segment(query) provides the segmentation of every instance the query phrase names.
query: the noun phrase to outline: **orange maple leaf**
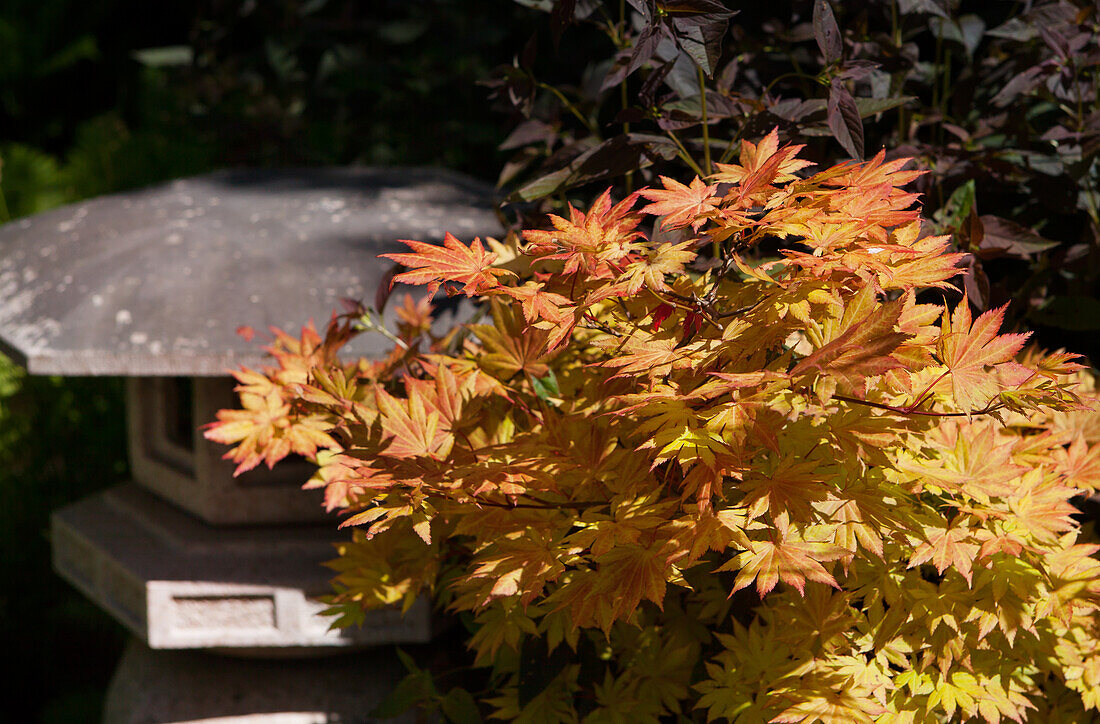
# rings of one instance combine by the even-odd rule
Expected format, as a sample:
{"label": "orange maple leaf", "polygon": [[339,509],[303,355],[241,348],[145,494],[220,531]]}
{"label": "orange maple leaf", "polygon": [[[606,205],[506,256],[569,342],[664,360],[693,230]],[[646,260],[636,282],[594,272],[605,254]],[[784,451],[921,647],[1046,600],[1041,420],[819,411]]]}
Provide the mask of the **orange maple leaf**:
{"label": "orange maple leaf", "polygon": [[413,387],[407,400],[400,400],[393,397],[380,388],[375,388],[376,403],[382,416],[383,426],[389,441],[385,454],[392,457],[401,458],[427,457],[441,460],[447,456],[453,443],[453,437],[441,423],[440,413],[426,405],[417,388]]}
{"label": "orange maple leaf", "polygon": [[740,164],[715,164],[719,171],[710,177],[715,182],[737,184],[726,198],[735,197],[739,205],[743,205],[775,183],[783,183],[797,178],[793,173],[814,163],[799,159],[795,156],[804,145],[789,145],[780,149],[778,145],[778,129],[775,128],[757,144],[746,141],[742,141],[739,158]]}
{"label": "orange maple leaf", "polygon": [[677,244],[662,244],[649,251],[645,258],[630,264],[616,285],[614,291],[632,296],[638,293],[643,286],[655,291],[665,291],[669,289],[665,279],[666,274],[673,275],[682,274],[685,265],[695,259],[697,254],[689,249],[694,243],[693,239]]}
{"label": "orange maple leaf", "polygon": [[758,593],[762,597],[772,590],[780,580],[796,589],[804,596],[806,580],[824,583],[839,589],[839,584],[820,562],[851,556],[851,552],[830,543],[790,540],[783,539],[779,541],[751,541],[751,549],[738,554],[733,560],[720,567],[719,571],[739,569],[733,588],[734,592],[748,586],[755,580]]}
{"label": "orange maple leaf", "polygon": [[972,565],[981,547],[975,542],[971,529],[960,527],[935,527],[925,526],[926,541],[916,548],[911,556],[907,567],[912,568],[930,560],[936,568],[941,575],[948,567],[954,567],[970,585],[972,578]]}
{"label": "orange maple leaf", "polygon": [[263,461],[270,468],[291,453],[313,457],[319,448],[340,449],[338,443],[325,432],[330,427],[321,415],[297,417],[291,415],[290,406],[281,396],[279,388],[272,387],[266,394],[244,392],[240,395],[242,410],[224,409],[217,412],[217,421],[205,426],[204,437],[215,442],[237,445],[222,457],[238,463],[234,476],[252,469]]}
{"label": "orange maple leaf", "polygon": [[398,320],[398,328],[404,339],[410,340],[430,331],[433,319],[432,314],[433,308],[428,297],[415,300],[411,294],[405,294],[402,305],[394,310]]}
{"label": "orange maple leaf", "polygon": [[664,217],[661,225],[668,229],[675,229],[690,225],[695,232],[708,221],[706,214],[716,208],[721,201],[713,196],[718,184],[706,185],[698,176],[687,186],[665,176],[659,176],[665,189],[641,189],[638,194],[654,203],[642,208],[640,212]]}
{"label": "orange maple leaf", "polygon": [[990,374],[988,368],[1010,362],[1028,339],[1031,333],[1022,333],[998,335],[1007,305],[984,313],[972,322],[968,299],[965,295],[950,316],[944,309],[941,325],[941,333],[937,349],[941,362],[948,367],[955,401],[962,411],[976,411],[985,407],[1000,390],[995,376]]}
{"label": "orange maple leaf", "polygon": [[902,362],[890,355],[909,336],[896,330],[904,305],[904,300],[899,299],[874,308],[871,312],[850,326],[844,333],[815,351],[799,362],[790,373],[795,377],[814,373],[832,375],[846,390],[863,391],[867,377],[878,375],[902,366]]}
{"label": "orange maple leaf", "polygon": [[573,302],[568,298],[556,293],[545,291],[544,284],[528,280],[524,285],[517,287],[510,287],[503,289],[504,293],[521,303],[524,319],[529,324],[542,320],[558,323],[572,318]]}
{"label": "orange maple leaf", "polygon": [[451,234],[446,233],[443,247],[411,240],[400,240],[412,249],[414,253],[391,253],[380,255],[411,269],[394,277],[391,283],[404,283],[428,286],[428,299],[432,298],[441,285],[449,282],[462,285],[461,292],[469,297],[481,295],[500,286],[497,276],[514,276],[513,272],[492,267],[497,254],[485,250],[478,237],[468,247]]}
{"label": "orange maple leaf", "polygon": [[612,275],[611,266],[636,252],[640,246],[635,242],[642,234],[635,229],[643,217],[632,208],[639,194],[632,194],[617,204],[612,205],[609,188],[592,205],[586,214],[569,205],[569,220],[553,214],[548,216],[555,230],[527,230],[522,233],[528,244],[525,252],[532,256],[564,261],[564,274],[580,271],[596,278],[606,278]]}

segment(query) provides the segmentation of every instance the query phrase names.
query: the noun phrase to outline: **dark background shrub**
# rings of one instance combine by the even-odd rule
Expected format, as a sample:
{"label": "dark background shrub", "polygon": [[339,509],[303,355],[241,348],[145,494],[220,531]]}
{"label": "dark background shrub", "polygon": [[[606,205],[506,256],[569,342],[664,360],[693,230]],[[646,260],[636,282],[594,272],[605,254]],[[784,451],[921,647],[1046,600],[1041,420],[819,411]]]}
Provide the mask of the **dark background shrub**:
{"label": "dark background shrub", "polygon": [[[145,3],[132,1],[11,0],[0,11],[0,223],[65,203],[227,166],[343,164],[444,165],[492,180],[497,170],[496,146],[503,137],[506,120],[492,113],[475,83],[495,64],[507,61],[540,18],[522,7],[491,0],[320,1]],[[122,380],[33,378],[0,358],[0,530],[4,553],[4,583],[0,590],[0,645],[16,666],[4,679],[5,721],[70,723],[98,720],[104,690],[126,639],[121,627],[50,571],[48,524],[49,512],[127,477]]]}

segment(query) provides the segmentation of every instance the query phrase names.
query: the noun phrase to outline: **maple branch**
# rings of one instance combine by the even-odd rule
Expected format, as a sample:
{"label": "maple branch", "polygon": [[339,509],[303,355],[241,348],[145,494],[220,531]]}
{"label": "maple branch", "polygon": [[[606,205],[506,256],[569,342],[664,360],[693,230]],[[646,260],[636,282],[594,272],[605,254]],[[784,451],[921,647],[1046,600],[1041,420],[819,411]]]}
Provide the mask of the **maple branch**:
{"label": "maple branch", "polygon": [[610,501],[568,501],[557,503],[542,500],[533,496],[528,495],[527,497],[538,502],[532,503],[509,502],[504,503],[471,496],[476,504],[505,509],[521,509],[554,510],[566,509],[585,510],[590,508],[610,505]]}
{"label": "maple branch", "polygon": [[760,304],[758,303],[727,311],[715,310],[710,313],[715,317],[720,318],[734,316],[754,309]]}
{"label": "maple branch", "polygon": [[370,331],[377,332],[407,351],[410,347],[406,342],[394,334],[381,323],[381,317],[379,314],[379,321],[375,322],[374,315],[378,313],[368,307],[364,312],[356,321],[355,327],[356,331]]}
{"label": "maple branch", "polygon": [[698,176],[703,177],[707,176],[690,155],[677,136],[672,130],[667,130],[666,133],[678,148],[678,155]]}
{"label": "maple branch", "polygon": [[901,407],[840,395],[832,395],[833,399],[889,411],[904,416],[949,417],[969,417],[990,414],[1004,408],[1004,403],[989,405],[980,410],[961,412],[939,412],[916,410],[909,407]]}
{"label": "maple branch", "polygon": [[622,333],[614,329],[609,325],[600,321],[592,316],[589,312],[585,311],[583,318],[587,324],[577,325],[587,329],[593,329],[615,337],[624,337]]}
{"label": "maple branch", "polygon": [[602,506],[607,506],[612,503],[609,501],[568,501],[560,503],[556,503],[542,499],[534,495],[526,494],[528,498],[546,506],[555,507],[564,507],[580,509]]}
{"label": "maple branch", "polygon": [[538,82],[537,85],[541,89],[549,91],[559,99],[563,104],[586,128],[591,133],[598,139],[601,138],[599,130],[591,120],[584,116],[574,104],[566,98],[562,92],[557,88],[544,82]]}
{"label": "maple branch", "polygon": [[709,305],[713,305],[717,300],[717,296],[719,285],[722,279],[728,273],[735,263],[734,257],[731,255],[724,259],[721,268],[716,275],[714,280],[710,288],[707,292],[705,299]]}
{"label": "maple branch", "polygon": [[938,377],[932,382],[916,397],[915,401],[906,408],[907,412],[912,412],[919,408],[931,394],[932,388],[948,375],[950,373],[950,369],[948,368]]}
{"label": "maple branch", "polygon": [[722,326],[714,319],[708,306],[704,305],[702,300],[698,298],[687,297],[671,291],[672,290],[666,290],[662,293],[672,298],[667,299],[653,289],[646,287],[649,292],[662,303],[693,313],[699,314],[715,327],[721,330]]}
{"label": "maple branch", "polygon": [[625,316],[628,321],[634,324],[634,317],[630,310],[626,305],[621,298],[615,298],[616,303]]}

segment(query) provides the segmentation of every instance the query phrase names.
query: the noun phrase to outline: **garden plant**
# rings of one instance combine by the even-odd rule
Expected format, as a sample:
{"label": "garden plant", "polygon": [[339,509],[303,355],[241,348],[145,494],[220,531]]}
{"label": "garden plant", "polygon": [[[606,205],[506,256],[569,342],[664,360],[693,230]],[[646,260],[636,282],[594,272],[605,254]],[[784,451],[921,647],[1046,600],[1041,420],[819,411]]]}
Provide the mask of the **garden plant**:
{"label": "garden plant", "polygon": [[[426,297],[402,296],[393,331],[380,322],[386,288],[372,310],[352,302],[322,336],[309,327],[298,338],[275,330],[270,369],[238,371],[241,410],[224,410],[206,434],[229,445],[241,471],[297,453],[313,461],[329,508],[346,513],[353,534],[336,561],[335,625],[355,625],[366,610],[429,596],[463,623],[474,668],[428,671],[406,656],[410,674],[377,713],[393,714],[415,704],[453,720],[833,722],[1092,721],[1100,704],[1100,562],[1079,505],[1098,485],[1100,429],[1094,378],[1076,354],[1041,352],[1018,327],[1031,322],[1051,341],[1087,328],[1096,272],[1095,155],[1096,9],[1060,1],[968,10],[953,2],[811,2],[732,9],[711,0],[518,0],[548,13],[550,27],[485,84],[517,125],[502,147],[513,154],[500,175],[518,229],[501,240],[410,242],[395,281],[428,287]],[[575,43],[594,58],[571,83],[548,76],[546,44]],[[385,360],[340,359],[342,344],[361,333],[384,333],[395,345]],[[466,298],[469,321],[442,333],[431,317],[439,293]]]}
{"label": "garden plant", "polygon": [[[502,240],[408,242],[410,252],[388,255],[407,269],[395,281],[427,286],[428,297],[404,297],[396,331],[385,330],[372,310],[356,308],[333,320],[323,338],[309,327],[298,339],[279,332],[272,344],[273,367],[237,372],[242,409],[222,411],[206,436],[228,444],[241,471],[297,453],[315,461],[329,508],[347,511],[355,535],[335,562],[337,625],[354,625],[364,610],[430,596],[467,623],[476,664],[486,672],[479,690],[440,687],[416,665],[392,706],[417,700],[459,722],[482,714],[521,721],[643,721],[711,719],[753,722],[1087,721],[1100,707],[1100,563],[1075,518],[1074,500],[1097,489],[1100,433],[1093,379],[1073,354],[1029,349],[1026,333],[1001,333],[1003,308],[977,314],[951,284],[963,259],[946,237],[922,235],[916,195],[904,188],[921,175],[902,159],[843,163],[816,172],[773,132],[754,142],[742,141],[736,163],[716,163],[712,173],[639,190],[616,202],[605,192],[589,205]],[[441,290],[477,301],[480,316],[439,336],[431,330],[432,297]],[[340,360],[339,349],[354,334],[378,332],[393,338],[393,351],[385,360]]]}
{"label": "garden plant", "polygon": [[[276,336],[272,371],[240,372],[244,406],[211,433],[236,442],[245,467],[295,451],[317,462],[330,507],[357,516],[339,561],[334,613],[351,626],[365,608],[429,596],[461,620],[478,667],[425,671],[421,660],[380,713],[418,703],[459,722],[483,715],[556,720],[736,719],[1093,721],[1097,716],[1095,533],[1081,509],[1096,480],[1094,379],[1069,356],[1046,357],[1028,345],[1098,354],[1100,15],[1089,0],[878,0],[729,3],[716,0],[280,0],[169,5],[146,17],[119,1],[19,0],[0,16],[0,222],[90,196],[231,165],[442,164],[500,182],[517,234],[501,240],[411,248],[404,282],[438,284],[481,312],[470,324],[443,335],[430,300],[402,299],[395,330],[355,307],[324,335]],[[10,679],[12,716],[47,722],[92,718],[123,632],[53,578],[46,582],[48,512],[125,474],[121,386],[94,380],[28,379],[0,358],[4,529],[15,557],[0,602],[0,638],[13,650],[34,652]],[[384,361],[338,360],[340,342],[361,332],[390,334],[395,352]],[[483,82],[502,124],[472,86],[495,63],[512,58]],[[887,150],[870,167],[836,166]]]}
{"label": "garden plant", "polygon": [[[594,196],[593,183],[613,184],[623,194],[657,181],[659,175],[709,174],[709,162],[735,159],[741,138],[757,138],[777,126],[819,164],[864,157],[883,147],[892,155],[913,157],[927,173],[913,183],[926,200],[926,222],[967,252],[962,282],[978,311],[1006,304],[1009,323],[1026,322],[1051,348],[1069,344],[1096,357],[1100,310],[1094,294],[1100,272],[1100,225],[1098,207],[1100,132],[1100,20],[1095,2],[1060,0],[1008,4],[960,0],[861,0],[854,2],[719,3],[714,0],[606,0],[518,1],[549,10],[550,27],[488,82],[498,105],[511,113],[517,125],[502,147],[510,153],[499,178],[514,200],[533,202],[533,211],[564,210],[564,197],[579,189],[578,203]],[[562,60],[579,54],[590,62],[571,75],[560,69]]]}

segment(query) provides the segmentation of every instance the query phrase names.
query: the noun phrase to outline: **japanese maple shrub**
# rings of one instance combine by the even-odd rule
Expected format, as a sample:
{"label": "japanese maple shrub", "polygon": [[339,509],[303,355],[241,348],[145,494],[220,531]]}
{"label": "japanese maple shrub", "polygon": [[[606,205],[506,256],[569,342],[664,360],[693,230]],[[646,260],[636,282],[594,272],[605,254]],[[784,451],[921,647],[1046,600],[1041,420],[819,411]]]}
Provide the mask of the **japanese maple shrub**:
{"label": "japanese maple shrub", "polygon": [[[1100,564],[1074,519],[1073,499],[1095,490],[1100,472],[1100,425],[1091,378],[1072,354],[1025,351],[1026,334],[999,334],[1003,309],[975,316],[949,284],[960,258],[942,237],[921,237],[915,196],[901,188],[919,174],[880,156],[810,174],[794,146],[780,148],[773,132],[705,180],[663,182],[615,203],[605,193],[588,208],[501,242],[408,243],[411,252],[389,255],[407,269],[396,280],[481,300],[486,314],[442,337],[431,334],[429,301],[404,300],[392,354],[382,361],[338,361],[340,344],[376,320],[360,308],[334,321],[326,337],[276,335],[270,370],[237,372],[242,409],[223,411],[206,436],[236,446],[231,454],[242,470],[295,453],[315,459],[329,507],[352,513],[344,525],[359,526],[337,561],[335,607],[347,625],[365,610],[432,595],[472,621],[471,649],[491,673],[481,712],[522,721],[730,720],[740,722],[1087,721],[1100,705]],[[777,238],[785,241],[776,257],[757,253]]]}

